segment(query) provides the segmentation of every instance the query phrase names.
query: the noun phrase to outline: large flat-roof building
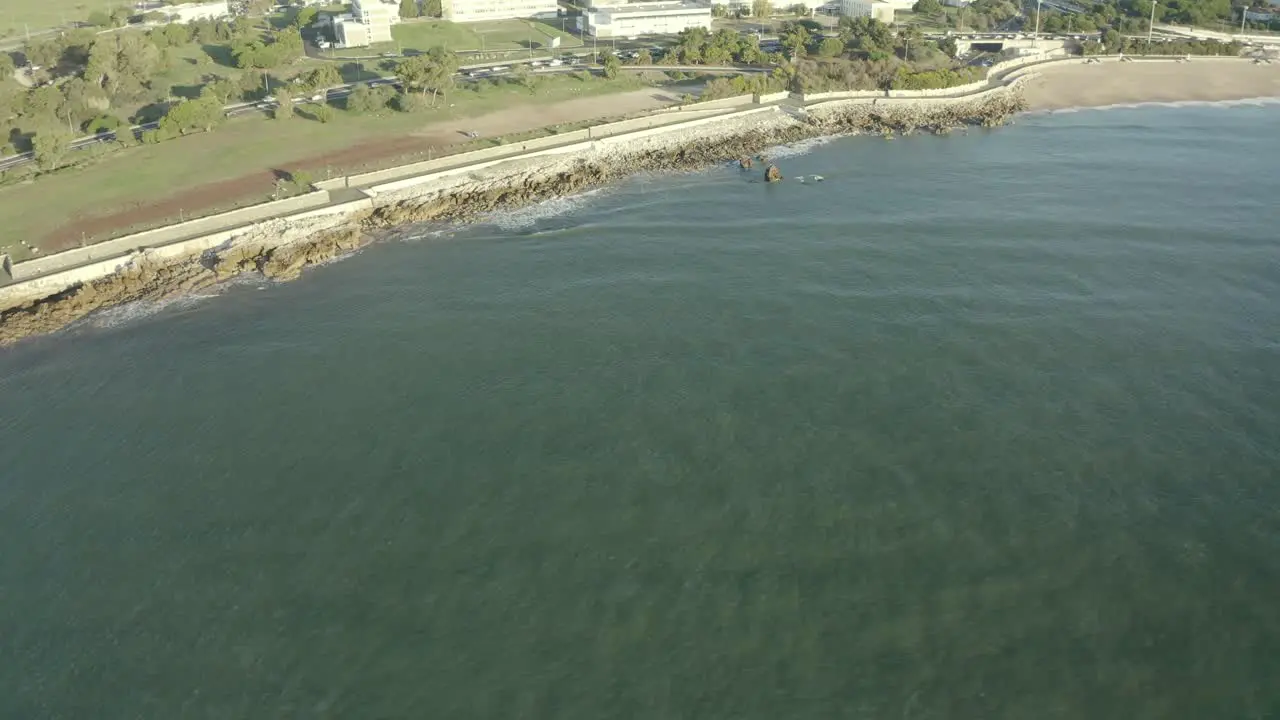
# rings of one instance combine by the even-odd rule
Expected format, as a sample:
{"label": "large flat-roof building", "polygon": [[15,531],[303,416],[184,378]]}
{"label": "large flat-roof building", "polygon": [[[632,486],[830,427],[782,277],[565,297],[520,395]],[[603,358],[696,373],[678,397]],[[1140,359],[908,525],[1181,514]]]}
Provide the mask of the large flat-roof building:
{"label": "large flat-roof building", "polygon": [[698,27],[710,30],[712,19],[710,4],[691,2],[668,1],[664,2],[638,2],[613,5],[593,5],[580,17],[581,31],[595,37],[635,37],[645,35],[673,35],[687,29]]}
{"label": "large flat-roof building", "polygon": [[230,17],[231,13],[228,0],[217,0],[209,2],[198,2],[170,5],[159,3],[138,3],[134,8],[144,14],[156,12],[165,15],[167,20],[172,23],[187,23],[198,20],[210,19],[215,20]]}
{"label": "large flat-roof building", "polygon": [[841,13],[846,16],[857,17],[869,17],[891,25],[894,21],[895,8],[893,4],[884,0],[841,0]]}
{"label": "large flat-roof building", "polygon": [[351,13],[335,18],[333,25],[336,44],[340,47],[364,47],[372,44],[394,42],[390,27],[400,20],[397,5],[379,0],[352,0]]}
{"label": "large flat-roof building", "polygon": [[471,22],[535,17],[536,16],[555,16],[560,9],[556,0],[442,0],[442,13],[443,19],[454,22]]}

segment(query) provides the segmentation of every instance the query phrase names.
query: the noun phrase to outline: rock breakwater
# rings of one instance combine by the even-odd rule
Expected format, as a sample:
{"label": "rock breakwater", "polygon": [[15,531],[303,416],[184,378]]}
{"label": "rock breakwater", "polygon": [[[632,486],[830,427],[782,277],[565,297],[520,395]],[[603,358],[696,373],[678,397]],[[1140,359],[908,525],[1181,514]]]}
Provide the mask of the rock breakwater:
{"label": "rock breakwater", "polygon": [[249,234],[199,255],[173,260],[158,260],[143,252],[124,262],[115,274],[0,309],[0,346],[31,335],[56,331],[102,308],[128,302],[159,300],[196,291],[240,274],[254,272],[273,278],[293,279],[306,267],[344,255],[380,237],[380,231],[410,223],[427,221],[468,222],[496,212],[584,191],[641,172],[679,172],[756,156],[766,149],[820,136],[923,131],[941,132],[961,125],[999,126],[1025,107],[1020,96],[1011,90],[969,99],[939,99],[896,103],[830,102],[809,109],[789,108],[686,129],[676,128],[627,143],[601,144],[588,152],[568,157],[518,160],[448,182],[428,183],[375,199],[375,209],[348,217],[339,227],[304,234],[283,243],[279,237]]}

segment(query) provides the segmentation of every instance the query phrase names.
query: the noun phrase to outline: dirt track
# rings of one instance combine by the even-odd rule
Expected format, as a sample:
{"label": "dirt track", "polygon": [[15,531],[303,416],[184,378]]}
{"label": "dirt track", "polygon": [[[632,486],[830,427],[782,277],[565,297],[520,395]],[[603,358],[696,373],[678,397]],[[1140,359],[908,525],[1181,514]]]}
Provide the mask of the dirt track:
{"label": "dirt track", "polygon": [[[521,105],[473,118],[436,123],[410,134],[372,138],[354,143],[346,149],[324,155],[302,156],[288,166],[307,170],[319,179],[331,174],[340,175],[424,159],[430,152],[440,156],[468,140],[461,131],[474,131],[487,138],[532,131],[542,127],[626,115],[678,103],[679,94],[659,88],[648,88],[632,92],[576,99],[549,105]],[[80,245],[81,237],[102,237],[118,229],[153,225],[223,209],[260,202],[272,192],[277,177],[271,168],[247,168],[243,176],[230,180],[193,187],[170,196],[138,204],[94,217],[78,218],[42,238],[37,244],[50,253]]]}

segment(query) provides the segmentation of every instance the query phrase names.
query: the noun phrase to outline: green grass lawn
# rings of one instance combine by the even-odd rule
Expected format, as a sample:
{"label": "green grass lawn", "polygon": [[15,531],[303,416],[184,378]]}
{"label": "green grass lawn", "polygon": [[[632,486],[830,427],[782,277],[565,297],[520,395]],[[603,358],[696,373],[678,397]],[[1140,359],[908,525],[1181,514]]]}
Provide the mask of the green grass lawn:
{"label": "green grass lawn", "polygon": [[[298,105],[300,116],[284,122],[258,116],[236,119],[212,132],[112,152],[86,165],[37,178],[34,182],[0,187],[0,226],[5,227],[5,237],[33,241],[67,224],[69,218],[106,214],[207,184],[236,179],[251,173],[273,169],[288,170],[300,162],[382,136],[393,137],[456,118],[473,117],[521,104],[552,103],[586,96],[620,92],[646,87],[645,83],[627,75],[610,82],[597,77],[585,81],[574,74],[542,77],[535,92],[513,83],[463,85],[448,95],[451,105],[409,115],[388,109],[379,115],[357,115],[338,110],[332,123],[320,123],[306,118],[307,105]],[[247,195],[239,205],[267,200],[265,191],[258,196]],[[13,252],[15,261],[27,258],[16,245],[0,252]],[[326,172],[312,172],[317,179],[324,179]],[[47,201],[52,196],[60,199],[56,205]]]}
{"label": "green grass lawn", "polygon": [[131,6],[133,3],[122,0],[0,0],[0,37],[21,37],[27,28],[34,31],[50,28],[74,21],[86,21],[89,14],[96,10],[108,11],[122,5]]}

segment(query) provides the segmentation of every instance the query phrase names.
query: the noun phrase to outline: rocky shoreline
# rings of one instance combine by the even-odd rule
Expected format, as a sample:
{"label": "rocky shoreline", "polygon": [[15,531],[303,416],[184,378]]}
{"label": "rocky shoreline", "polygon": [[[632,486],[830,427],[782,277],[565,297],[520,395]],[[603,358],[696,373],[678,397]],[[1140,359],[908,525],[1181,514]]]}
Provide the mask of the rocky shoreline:
{"label": "rocky shoreline", "polygon": [[908,104],[825,103],[808,111],[780,112],[642,138],[625,146],[549,162],[544,159],[514,160],[489,172],[435,185],[429,190],[411,190],[379,198],[375,209],[348,218],[340,227],[319,231],[281,245],[279,229],[268,227],[198,256],[175,260],[155,260],[142,253],[118,273],[51,295],[0,309],[0,345],[63,328],[103,308],[129,302],[162,300],[200,290],[240,274],[256,272],[269,278],[293,279],[306,267],[341,256],[378,239],[387,230],[415,222],[469,222],[497,212],[577,193],[642,172],[681,172],[755,156],[769,148],[813,138],[836,135],[930,132],[943,133],[960,126],[997,127],[1026,106],[1015,89],[967,99],[940,98]]}

